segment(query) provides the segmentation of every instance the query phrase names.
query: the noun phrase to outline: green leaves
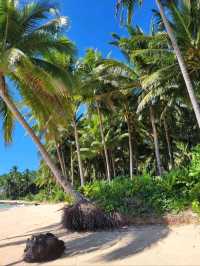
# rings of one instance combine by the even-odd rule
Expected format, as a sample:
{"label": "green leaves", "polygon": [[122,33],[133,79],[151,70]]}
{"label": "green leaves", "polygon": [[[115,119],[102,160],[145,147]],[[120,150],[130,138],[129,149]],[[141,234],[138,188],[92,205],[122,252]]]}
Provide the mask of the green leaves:
{"label": "green leaves", "polygon": [[5,103],[0,98],[0,116],[3,122],[2,124],[2,128],[4,135],[4,140],[6,144],[8,144],[12,143],[12,136],[14,128],[14,119],[10,111],[7,107]]}
{"label": "green leaves", "polygon": [[132,19],[134,10],[134,7],[137,5],[141,5],[143,1],[144,0],[116,0],[116,15],[120,17],[120,22],[123,24],[126,18],[126,23],[129,24],[131,24]]}
{"label": "green leaves", "polygon": [[[46,124],[46,121],[49,121],[48,128],[48,132],[55,132],[60,124],[65,124],[68,119],[68,114],[66,107],[68,103],[67,99],[69,90],[72,86],[72,75],[64,68],[69,66],[75,53],[75,48],[73,43],[61,35],[69,22],[65,17],[60,16],[56,5],[50,1],[46,0],[42,1],[36,1],[23,5],[17,5],[15,1],[8,1],[0,0],[0,37],[1,51],[0,68],[4,77],[8,77],[15,85],[23,99],[23,104],[32,112],[32,116],[35,121],[38,120],[38,126]],[[5,128],[12,128],[11,120],[7,118]],[[10,94],[10,88],[7,83],[6,89],[8,94]],[[10,141],[9,134],[5,134],[6,141]],[[50,121],[49,117],[54,117]],[[11,133],[11,129],[6,131]]]}

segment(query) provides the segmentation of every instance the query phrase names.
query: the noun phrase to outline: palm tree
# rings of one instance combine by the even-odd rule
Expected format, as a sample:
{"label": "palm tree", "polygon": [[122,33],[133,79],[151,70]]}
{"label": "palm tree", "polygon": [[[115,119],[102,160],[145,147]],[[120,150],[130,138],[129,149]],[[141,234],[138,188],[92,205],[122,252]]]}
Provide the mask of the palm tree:
{"label": "palm tree", "polygon": [[[133,15],[133,11],[136,5],[141,5],[143,1],[144,0],[116,0],[116,14],[120,16],[120,19],[122,23],[126,20],[127,22],[127,24],[131,24],[132,19]],[[124,10],[128,11],[126,12],[128,13],[124,14]]]}
{"label": "palm tree", "polygon": [[[186,86],[196,117],[198,124],[199,128],[200,126],[200,109],[199,104],[195,95],[193,85],[188,72],[187,67],[185,62],[178,44],[172,28],[166,16],[164,11],[164,7],[161,1],[159,0],[155,0],[157,5],[168,35],[171,41],[172,46],[177,58],[181,71],[183,77],[185,82]],[[144,1],[136,0],[118,0],[116,6],[117,4],[117,9],[119,10],[124,8],[128,10],[128,22],[130,25],[132,14],[133,16],[133,8],[136,4],[140,4]],[[164,3],[172,6],[176,8],[175,5],[180,6],[181,1],[177,0],[179,1],[164,1]],[[197,1],[189,1],[191,6],[192,5],[197,6]]]}
{"label": "palm tree", "polygon": [[156,126],[155,117],[154,108],[151,104],[150,109],[150,118],[152,126],[153,132],[153,136],[155,148],[156,161],[157,161],[158,172],[159,176],[161,176],[163,171],[162,166],[160,155],[159,147],[158,136]]}
{"label": "palm tree", "polygon": [[111,181],[111,177],[110,166],[109,160],[107,147],[104,134],[103,121],[102,115],[98,101],[96,101],[96,106],[98,114],[99,120],[100,130],[102,141],[102,145],[103,143],[105,157],[106,161],[107,177],[107,178],[109,182]]}
{"label": "palm tree", "polygon": [[[0,70],[0,96],[13,116],[27,131],[37,146],[46,163],[50,168],[59,184],[64,188],[65,192],[69,193],[78,201],[83,199],[82,195],[74,191],[70,183],[62,175],[51,159],[43,144],[26,121],[16,106],[10,95],[6,77],[11,80],[17,85],[26,105],[31,109],[35,116],[47,121],[50,114],[55,112],[60,103],[54,92],[56,87],[53,79],[46,70],[49,65],[42,57],[44,53],[48,54],[55,50],[72,54],[74,49],[72,44],[65,38],[61,37],[60,34],[66,22],[65,18],[57,16],[46,23],[41,23],[42,19],[47,19],[48,15],[56,7],[48,1],[38,2],[20,6],[16,0],[10,1],[0,0],[0,7],[1,11],[0,16],[0,26],[1,30],[0,37],[1,51]],[[54,109],[51,104],[43,106],[47,98],[50,103],[53,103]]]}
{"label": "palm tree", "polygon": [[[139,105],[136,111],[139,113],[147,102],[146,95],[150,89],[151,95],[151,101],[156,96],[153,91],[150,87],[144,86],[144,82],[145,78],[148,79],[150,69],[155,68],[155,60],[157,57],[153,58],[154,63],[150,64],[148,61],[149,57],[152,57],[152,50],[154,50],[153,45],[157,47],[161,46],[160,49],[162,52],[163,48],[163,42],[165,45],[165,36],[159,35],[150,36],[146,36],[139,27],[133,28],[128,25],[127,29],[130,36],[129,38],[121,38],[115,34],[113,36],[115,40],[111,43],[116,46],[121,50],[128,60],[128,64],[124,64],[111,60],[105,61],[105,65],[106,69],[115,72],[119,75],[124,76],[126,79],[125,84],[129,84],[136,87],[135,92],[137,98],[140,94],[139,101]],[[162,167],[160,155],[159,146],[158,135],[155,121],[155,117],[153,107],[151,102],[150,105],[150,118],[152,126],[155,151],[156,159],[157,163],[158,173],[160,176],[162,173]],[[147,58],[147,52],[143,57],[144,51],[147,51],[149,41],[151,43],[151,47],[148,51],[150,55],[149,54]],[[134,79],[139,80],[134,84],[130,82],[131,78],[133,81]],[[139,92],[137,88],[141,88]],[[132,150],[130,148],[130,156]],[[129,140],[130,143],[130,137]]]}
{"label": "palm tree", "polygon": [[111,176],[110,163],[108,155],[108,152],[106,144],[105,137],[103,122],[103,115],[101,109],[100,102],[103,102],[102,97],[103,94],[104,96],[104,91],[108,86],[104,82],[104,81],[99,78],[99,73],[96,72],[96,65],[100,62],[102,58],[100,54],[92,49],[88,49],[86,54],[84,58],[77,64],[77,72],[81,79],[80,83],[82,83],[81,89],[81,93],[83,97],[83,102],[84,100],[88,103],[90,102],[91,106],[96,108],[99,119],[99,127],[101,135],[102,140],[102,144],[104,148],[104,152],[106,163],[106,168],[107,178],[110,183],[111,180]]}
{"label": "palm tree", "polygon": [[[175,37],[172,29],[165,15],[163,5],[162,5],[160,0],[156,0],[157,5],[164,23],[166,30],[170,39],[180,67],[186,86],[196,117],[199,127],[200,129],[200,109],[199,104],[195,95],[193,85],[188,72],[187,67],[186,65],[180,49],[178,45],[177,41]],[[174,3],[170,3],[173,5],[174,5]]]}
{"label": "palm tree", "polygon": [[[55,141],[55,145],[60,163],[61,167],[64,171],[61,172],[66,173],[65,168],[62,157],[59,151],[57,142],[59,142],[59,138],[62,140],[63,133],[65,137],[69,137],[73,130],[75,142],[77,159],[78,163],[80,179],[81,186],[84,186],[84,177],[83,164],[81,156],[81,151],[79,137],[78,123],[80,122],[82,117],[82,112],[80,115],[79,112],[81,101],[81,96],[79,95],[80,79],[79,75],[73,65],[74,61],[72,57],[68,54],[55,52],[45,57],[45,59],[56,68],[57,76],[54,75],[54,81],[56,82],[58,91],[64,89],[65,93],[64,98],[58,93],[57,96],[60,100],[60,104],[58,112],[63,115],[64,120],[60,119],[60,123],[63,120],[62,124],[58,128],[58,124],[52,124],[51,121],[48,121],[48,131],[45,132],[45,138],[47,142],[53,138],[58,141]],[[41,126],[40,131],[44,131],[43,128],[43,123],[40,122]],[[72,176],[74,174],[71,172]]]}
{"label": "palm tree", "polygon": [[74,116],[73,114],[72,122],[72,126],[73,124],[75,138],[76,148],[77,155],[78,161],[79,170],[80,176],[81,186],[84,186],[84,175],[82,162],[81,155],[80,143],[79,139],[79,135],[77,125],[78,117],[77,119],[77,115],[76,111]]}
{"label": "palm tree", "polygon": [[173,168],[174,167],[174,163],[173,154],[171,142],[169,132],[169,130],[166,117],[165,116],[164,114],[163,121],[163,125],[164,127],[166,140],[167,144],[167,148],[170,161],[170,165],[169,169]]}

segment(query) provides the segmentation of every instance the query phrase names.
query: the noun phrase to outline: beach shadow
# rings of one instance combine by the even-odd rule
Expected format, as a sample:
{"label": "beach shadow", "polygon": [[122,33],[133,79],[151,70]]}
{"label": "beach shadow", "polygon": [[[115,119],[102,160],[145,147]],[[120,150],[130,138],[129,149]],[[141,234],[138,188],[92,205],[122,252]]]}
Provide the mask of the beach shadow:
{"label": "beach shadow", "polygon": [[48,226],[37,228],[33,230],[27,232],[27,234],[21,235],[17,235],[9,237],[2,239],[0,239],[0,243],[2,241],[15,239],[16,238],[26,237],[27,235],[27,237],[32,235],[33,234],[39,233],[43,233],[51,231],[51,232],[61,229],[62,226],[61,223],[56,223]]}
{"label": "beach shadow", "polygon": [[[50,233],[55,233],[57,237],[64,237],[62,236],[66,235],[66,231],[60,229],[62,229],[62,228],[60,223],[56,223],[48,226],[37,228],[34,230],[29,231],[25,234],[12,236],[7,238],[1,239],[0,242],[0,248],[11,246],[19,245],[27,243],[26,242],[28,237],[30,237],[35,234],[45,233],[52,232]],[[14,241],[10,241],[18,238],[22,238],[22,239]],[[5,243],[1,244],[1,242],[3,242]],[[7,242],[4,241],[9,241]]]}
{"label": "beach shadow", "polygon": [[22,262],[23,264],[23,260],[19,260],[5,265],[6,266],[13,266],[18,264],[19,266]]}
{"label": "beach shadow", "polygon": [[62,227],[61,223],[57,223],[53,224],[50,224],[52,225],[37,228],[33,230],[27,231],[31,233],[32,232],[36,233],[37,232],[41,233],[40,232],[52,231],[55,230],[53,231],[60,229]]}
{"label": "beach shadow", "polygon": [[[101,255],[95,259],[95,262],[104,262],[113,261],[126,258],[134,255],[145,250],[145,249],[150,247],[167,236],[169,232],[168,226],[164,225],[157,225],[153,226],[144,226],[130,227],[126,229],[117,230],[104,232],[98,232],[86,234],[72,235],[72,239],[74,236],[74,239],[66,241],[66,249],[64,257],[70,257],[86,253],[93,252],[100,249],[104,251],[105,255]],[[125,244],[120,245],[119,246],[120,242]],[[112,250],[107,253],[110,248]]]}
{"label": "beach shadow", "polygon": [[[92,263],[103,263],[111,261],[115,261],[120,260],[144,251],[145,249],[149,248],[157,243],[168,235],[170,230],[167,225],[156,225],[134,226],[129,227],[111,231],[105,231],[86,233],[69,233],[64,229],[60,230],[60,224],[53,224],[47,227],[42,227],[35,230],[30,235],[37,233],[47,232],[46,229],[52,229],[47,231],[52,232],[58,237],[65,241],[66,250],[64,255],[62,258],[72,257],[80,255],[87,253],[91,253],[99,250],[103,250],[102,255],[95,256],[92,261]],[[17,245],[25,244],[27,239],[26,236],[30,236],[26,234],[25,235],[17,236],[12,237],[23,237],[23,239],[15,241],[8,241],[0,245],[0,248],[5,247]],[[12,262],[14,263],[6,266],[14,265],[18,263]]]}
{"label": "beach shadow", "polygon": [[106,262],[119,260],[124,259],[130,256],[132,256],[143,251],[148,248],[150,248],[157,243],[163,239],[168,235],[170,230],[169,230],[168,226],[162,225],[156,225],[152,226],[145,226],[133,228],[128,233],[128,237],[125,244],[111,251],[104,255],[97,258],[97,261],[102,261]]}

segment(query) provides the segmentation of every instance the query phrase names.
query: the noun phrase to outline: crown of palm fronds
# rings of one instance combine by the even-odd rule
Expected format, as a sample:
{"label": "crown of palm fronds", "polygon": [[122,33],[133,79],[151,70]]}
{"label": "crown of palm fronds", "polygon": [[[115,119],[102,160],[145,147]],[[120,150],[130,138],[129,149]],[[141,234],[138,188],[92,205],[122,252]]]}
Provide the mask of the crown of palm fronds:
{"label": "crown of palm fronds", "polygon": [[[34,119],[38,119],[42,123],[48,121],[50,116],[55,116],[53,120],[59,124],[64,120],[67,114],[61,109],[61,105],[67,104],[66,98],[68,93],[67,89],[71,88],[72,82],[71,75],[54,62],[55,53],[58,57],[64,54],[68,56],[68,61],[73,60],[75,53],[75,47],[63,34],[65,29],[68,25],[68,19],[59,15],[57,5],[51,1],[47,0],[42,1],[33,1],[23,5],[19,4],[15,1],[0,0],[0,68],[3,76],[14,83],[22,96],[24,104],[31,109]],[[12,95],[11,91],[13,87],[10,82],[6,82],[5,85],[8,95]],[[5,108],[2,107],[2,114],[4,114],[6,124],[11,124],[9,116],[4,112]],[[5,133],[5,141],[11,140],[8,136],[9,134]],[[11,133],[11,130],[6,131]]]}
{"label": "crown of palm fronds", "polygon": [[144,0],[117,0],[116,5],[116,15],[120,17],[121,24],[122,22],[123,24],[126,19],[127,24],[130,24],[132,19],[134,8],[137,5],[141,5],[143,1]]}

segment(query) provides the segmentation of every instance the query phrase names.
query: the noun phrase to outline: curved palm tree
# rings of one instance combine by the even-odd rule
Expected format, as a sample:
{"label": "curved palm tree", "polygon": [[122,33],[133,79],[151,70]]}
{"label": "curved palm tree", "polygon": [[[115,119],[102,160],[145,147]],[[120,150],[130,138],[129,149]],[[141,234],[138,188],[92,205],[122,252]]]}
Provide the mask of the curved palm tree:
{"label": "curved palm tree", "polygon": [[[65,137],[71,133],[71,128],[73,129],[74,135],[79,171],[81,187],[84,185],[84,177],[83,164],[81,156],[81,151],[79,137],[78,122],[82,119],[82,114],[79,114],[79,108],[81,104],[81,98],[79,89],[81,81],[79,75],[74,67],[73,63],[73,58],[70,58],[69,54],[55,52],[45,57],[53,70],[52,74],[54,74],[56,68],[57,76],[54,75],[54,79],[57,85],[57,91],[62,91],[64,88],[64,97],[58,93],[57,96],[59,98],[60,102],[58,113],[62,114],[64,119],[60,126],[61,131],[65,132]],[[53,118],[51,114],[52,119],[48,123],[48,130],[52,131],[50,137],[49,134],[51,132],[45,132],[46,139],[56,140],[57,138],[61,137],[58,126],[58,121],[55,116],[55,114]],[[59,153],[58,147],[56,147],[59,160],[61,163],[61,168],[64,169],[61,156]],[[40,120],[41,128],[40,126],[40,131],[43,132],[43,121]],[[52,122],[56,122],[54,125]],[[58,146],[57,144],[54,146]]]}
{"label": "curved palm tree", "polygon": [[[83,198],[79,193],[76,193],[54,164],[39,138],[36,135],[16,106],[11,96],[10,89],[7,82],[8,79],[12,80],[18,89],[25,103],[32,111],[35,117],[40,117],[40,120],[47,121],[51,114],[62,116],[59,112],[60,101],[56,95],[55,90],[57,85],[51,75],[51,71],[47,70],[51,68],[51,64],[41,58],[46,54],[50,54],[54,51],[69,53],[71,55],[74,51],[73,45],[65,38],[61,36],[63,28],[66,24],[66,19],[57,15],[53,19],[47,20],[54,9],[54,14],[57,14],[57,7],[49,1],[34,2],[23,6],[18,5],[18,1],[13,0],[9,1],[1,0],[0,3],[0,89],[0,96],[13,116],[27,131],[37,146],[45,161],[53,173],[58,183],[63,187],[65,191],[71,194],[77,201]],[[46,19],[46,23],[43,22]]]}

